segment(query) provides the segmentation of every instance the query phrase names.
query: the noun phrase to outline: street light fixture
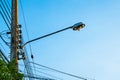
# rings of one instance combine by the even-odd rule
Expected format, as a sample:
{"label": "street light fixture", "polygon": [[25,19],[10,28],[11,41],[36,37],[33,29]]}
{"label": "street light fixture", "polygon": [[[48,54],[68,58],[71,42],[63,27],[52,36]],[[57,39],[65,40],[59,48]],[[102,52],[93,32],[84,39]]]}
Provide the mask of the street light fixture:
{"label": "street light fixture", "polygon": [[60,32],[70,29],[74,29],[72,30],[77,31],[78,29],[78,31],[86,26],[85,25],[83,22],[78,22],[80,23],[77,23],[72,26],[59,30],[49,34],[36,38],[28,41],[24,44],[23,45],[22,47],[25,48],[23,47],[29,43],[33,42],[40,39],[47,37]]}
{"label": "street light fixture", "polygon": [[85,25],[85,24],[81,22],[77,23],[73,25],[73,30],[76,30],[74,31],[78,30],[78,31],[86,26]]}

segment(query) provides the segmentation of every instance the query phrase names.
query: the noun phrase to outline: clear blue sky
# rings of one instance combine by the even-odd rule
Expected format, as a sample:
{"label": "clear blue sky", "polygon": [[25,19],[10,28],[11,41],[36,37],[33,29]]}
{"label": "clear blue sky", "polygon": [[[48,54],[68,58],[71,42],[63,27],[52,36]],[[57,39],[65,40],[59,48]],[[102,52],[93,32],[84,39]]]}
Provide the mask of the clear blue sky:
{"label": "clear blue sky", "polygon": [[[30,39],[34,39],[35,38],[55,31],[72,25],[77,22],[84,22],[86,25],[86,27],[80,31],[77,32],[70,30],[48,37],[35,42],[31,43],[32,49],[32,51],[34,55],[34,61],[37,63],[41,64],[60,70],[84,77],[92,78],[96,80],[120,80],[120,27],[120,1],[118,0],[28,0],[22,0],[26,21]],[[21,15],[21,10],[19,7],[19,23],[23,25],[24,40],[27,41],[26,34],[23,21],[23,17]],[[65,79],[64,78],[63,76],[58,76],[61,78]],[[76,79],[71,79],[74,80]]]}

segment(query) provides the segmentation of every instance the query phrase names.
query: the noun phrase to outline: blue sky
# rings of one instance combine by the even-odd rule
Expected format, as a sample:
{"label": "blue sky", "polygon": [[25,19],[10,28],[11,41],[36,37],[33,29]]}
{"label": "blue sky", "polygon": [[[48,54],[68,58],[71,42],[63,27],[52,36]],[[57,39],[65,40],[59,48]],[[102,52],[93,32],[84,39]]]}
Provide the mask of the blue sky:
{"label": "blue sky", "polygon": [[[61,29],[65,28],[74,24],[75,23],[80,22],[84,22],[86,25],[86,27],[80,31],[74,32],[76,31],[69,30],[60,33],[35,42],[31,43],[32,49],[32,51],[34,55],[34,61],[37,63],[41,64],[60,70],[74,74],[79,76],[91,78],[97,80],[120,80],[120,48],[119,50],[120,44],[120,35],[119,37],[120,31],[120,22],[119,24],[120,18],[120,1],[118,0],[32,0],[26,1],[28,0],[22,0],[26,21],[30,39],[34,39],[35,38],[55,31]],[[28,41],[26,34],[24,25],[23,18],[21,15],[21,8],[19,8],[19,23],[23,25],[24,41]],[[59,77],[64,79],[63,75]],[[72,80],[74,79],[70,79],[68,80]]]}

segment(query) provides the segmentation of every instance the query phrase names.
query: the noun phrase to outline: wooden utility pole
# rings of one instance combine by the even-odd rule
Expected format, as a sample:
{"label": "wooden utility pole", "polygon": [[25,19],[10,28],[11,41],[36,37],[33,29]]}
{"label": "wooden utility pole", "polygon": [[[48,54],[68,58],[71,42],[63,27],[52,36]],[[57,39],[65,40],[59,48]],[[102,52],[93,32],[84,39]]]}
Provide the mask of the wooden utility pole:
{"label": "wooden utility pole", "polygon": [[12,15],[11,26],[11,56],[10,61],[15,61],[15,65],[18,71],[18,0],[12,0],[12,12],[11,17]]}

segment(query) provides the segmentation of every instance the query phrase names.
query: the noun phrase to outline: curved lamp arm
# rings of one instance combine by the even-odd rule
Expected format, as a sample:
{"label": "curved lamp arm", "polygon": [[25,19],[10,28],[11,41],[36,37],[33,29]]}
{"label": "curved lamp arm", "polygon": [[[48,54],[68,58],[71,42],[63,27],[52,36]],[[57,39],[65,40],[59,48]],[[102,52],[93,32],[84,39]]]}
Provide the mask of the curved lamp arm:
{"label": "curved lamp arm", "polygon": [[80,22],[78,23],[77,23],[72,26],[59,30],[49,34],[36,38],[28,41],[24,44],[23,45],[22,47],[24,48],[26,44],[27,46],[27,44],[40,39],[47,37],[60,32],[64,31],[68,29],[74,29],[72,30],[77,31],[78,29],[78,31],[86,26],[85,25],[85,24],[81,22]]}

